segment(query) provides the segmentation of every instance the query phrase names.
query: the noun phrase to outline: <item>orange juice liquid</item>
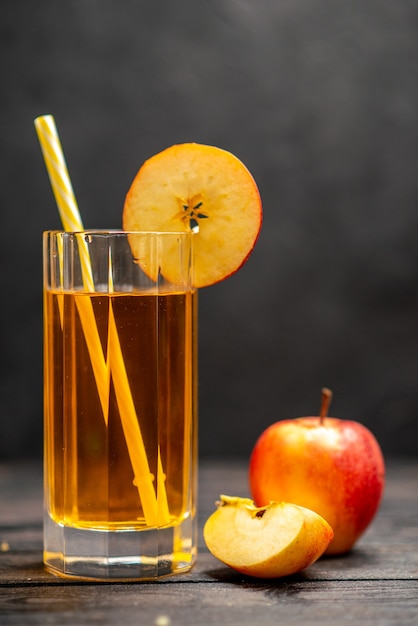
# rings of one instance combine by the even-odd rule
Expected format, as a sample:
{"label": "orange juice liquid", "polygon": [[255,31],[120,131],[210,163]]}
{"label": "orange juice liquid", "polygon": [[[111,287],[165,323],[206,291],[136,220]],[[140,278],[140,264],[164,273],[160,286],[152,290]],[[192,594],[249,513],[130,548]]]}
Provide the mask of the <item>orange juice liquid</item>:
{"label": "orange juice liquid", "polygon": [[138,488],[134,483],[134,474],[110,371],[108,382],[108,418],[105,419],[78,310],[77,299],[90,298],[104,356],[108,360],[112,346],[109,340],[109,313],[112,308],[128,380],[155,490],[158,492],[158,452],[160,453],[169,513],[169,525],[180,523],[194,510],[195,503],[190,501],[190,482],[196,474],[196,362],[197,296],[195,292],[154,294],[150,293],[94,293],[46,291],[45,298],[45,495],[48,514],[58,524],[89,529],[122,530],[147,528]]}

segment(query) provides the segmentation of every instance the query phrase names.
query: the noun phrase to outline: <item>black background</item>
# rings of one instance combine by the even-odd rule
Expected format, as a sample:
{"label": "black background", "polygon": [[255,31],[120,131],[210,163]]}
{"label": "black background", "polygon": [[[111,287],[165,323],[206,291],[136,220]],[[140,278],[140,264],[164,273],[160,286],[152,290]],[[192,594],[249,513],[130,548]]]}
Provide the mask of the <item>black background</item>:
{"label": "black background", "polygon": [[243,159],[258,183],[264,204],[264,225],[256,249],[245,267],[227,281],[200,291],[200,456],[248,456],[261,430],[278,419],[317,413],[324,384],[335,391],[331,415],[359,420],[373,430],[386,454],[418,453],[417,326],[418,252],[418,2],[414,0],[148,0],[115,0],[25,1],[1,0],[0,194],[2,302],[1,306],[0,459],[42,455],[42,304],[41,231],[61,227],[33,125],[34,117],[48,112],[55,116],[85,227],[119,228],[124,196],[143,160],[173,143],[191,141],[219,145]]}

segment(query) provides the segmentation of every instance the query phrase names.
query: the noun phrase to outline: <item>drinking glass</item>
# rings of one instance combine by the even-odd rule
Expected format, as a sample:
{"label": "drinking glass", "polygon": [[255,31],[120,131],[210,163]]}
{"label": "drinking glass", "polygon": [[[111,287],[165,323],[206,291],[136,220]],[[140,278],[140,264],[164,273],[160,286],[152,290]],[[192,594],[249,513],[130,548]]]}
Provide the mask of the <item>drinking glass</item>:
{"label": "drinking glass", "polygon": [[196,560],[197,411],[197,294],[192,285],[193,234],[181,232],[145,233],[118,231],[86,231],[80,232],[48,231],[43,234],[44,275],[44,561],[48,569],[59,575],[98,580],[131,580],[152,579],[189,570]]}

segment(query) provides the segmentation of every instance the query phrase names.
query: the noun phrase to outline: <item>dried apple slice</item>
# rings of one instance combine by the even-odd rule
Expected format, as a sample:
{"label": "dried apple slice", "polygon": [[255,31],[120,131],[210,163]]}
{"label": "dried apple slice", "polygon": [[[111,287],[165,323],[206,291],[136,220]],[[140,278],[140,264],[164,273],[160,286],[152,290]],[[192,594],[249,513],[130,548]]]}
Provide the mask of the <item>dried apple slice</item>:
{"label": "dried apple slice", "polygon": [[[216,147],[193,143],[185,143],[172,146],[153,156],[143,164],[134,179],[126,198],[123,211],[123,228],[128,231],[181,232],[194,231],[193,245],[194,253],[193,281],[195,287],[202,287],[216,283],[236,272],[247,260],[259,235],[262,219],[262,208],[260,196],[256,183],[245,165],[231,153]],[[151,263],[147,257],[148,253],[145,248],[132,250],[139,263],[148,274]],[[171,282],[176,282],[175,264],[168,261],[164,267],[159,268],[164,277]]]}
{"label": "dried apple slice", "polygon": [[290,503],[271,502],[267,507],[256,507],[251,499],[222,495],[217,509],[208,519],[204,527],[204,538],[209,551],[222,562],[243,574],[261,578],[277,578],[293,574],[311,565],[323,554],[333,538],[332,528],[322,517],[310,510]]}

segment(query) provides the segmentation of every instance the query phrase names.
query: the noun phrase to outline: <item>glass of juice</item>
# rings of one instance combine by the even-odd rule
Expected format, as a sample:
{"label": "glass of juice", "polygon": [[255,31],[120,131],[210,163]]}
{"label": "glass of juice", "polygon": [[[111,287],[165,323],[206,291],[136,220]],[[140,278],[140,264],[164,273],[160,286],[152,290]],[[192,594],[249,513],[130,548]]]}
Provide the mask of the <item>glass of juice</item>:
{"label": "glass of juice", "polygon": [[136,232],[95,230],[79,232],[48,231],[43,234],[44,275],[44,562],[49,570],[60,575],[92,580],[132,580],[153,579],[190,570],[196,558],[197,413],[197,294],[192,285],[193,232]]}

